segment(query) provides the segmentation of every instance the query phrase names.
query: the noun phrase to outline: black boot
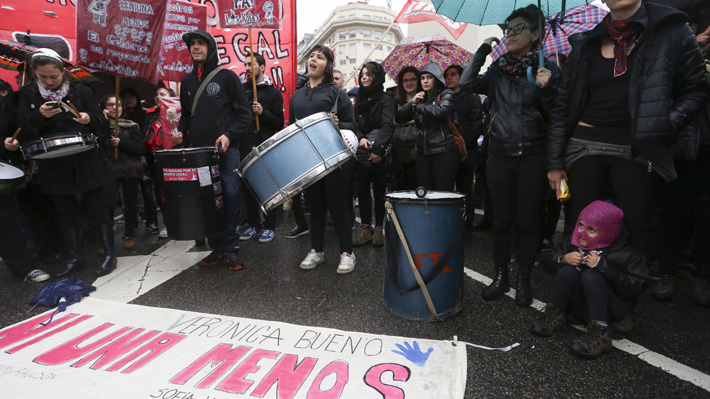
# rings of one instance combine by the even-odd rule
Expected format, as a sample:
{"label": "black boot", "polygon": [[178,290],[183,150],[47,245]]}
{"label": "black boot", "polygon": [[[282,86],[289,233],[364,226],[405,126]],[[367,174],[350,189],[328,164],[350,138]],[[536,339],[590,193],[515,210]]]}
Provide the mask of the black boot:
{"label": "black boot", "polygon": [[98,226],[98,230],[101,243],[104,250],[104,257],[99,267],[95,270],[95,274],[100,277],[109,274],[116,268],[117,262],[114,247],[114,235],[112,226],[109,224],[106,224]]}
{"label": "black boot", "polygon": [[84,266],[81,255],[81,243],[80,230],[77,226],[72,228],[66,228],[62,230],[64,242],[66,247],[67,263],[64,269],[54,275],[58,278],[63,277],[75,271],[82,269]]}
{"label": "black boot", "polygon": [[529,306],[532,302],[532,293],[530,283],[531,266],[520,265],[518,274],[517,279],[517,283],[515,301],[516,305],[521,306]]}
{"label": "black boot", "polygon": [[499,264],[495,265],[495,276],[492,282],[488,287],[483,290],[482,294],[482,298],[486,300],[493,300],[499,298],[509,291],[510,287],[509,277],[508,272],[508,263],[504,264]]}

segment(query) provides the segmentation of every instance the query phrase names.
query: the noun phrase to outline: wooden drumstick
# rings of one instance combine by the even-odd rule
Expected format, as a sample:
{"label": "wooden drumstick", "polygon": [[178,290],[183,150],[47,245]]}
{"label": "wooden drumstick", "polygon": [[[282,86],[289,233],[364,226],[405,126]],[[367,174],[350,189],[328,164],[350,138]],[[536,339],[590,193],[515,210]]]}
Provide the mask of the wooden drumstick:
{"label": "wooden drumstick", "polygon": [[21,128],[17,128],[17,129],[11,137],[11,141],[16,139],[19,134],[21,130]]}

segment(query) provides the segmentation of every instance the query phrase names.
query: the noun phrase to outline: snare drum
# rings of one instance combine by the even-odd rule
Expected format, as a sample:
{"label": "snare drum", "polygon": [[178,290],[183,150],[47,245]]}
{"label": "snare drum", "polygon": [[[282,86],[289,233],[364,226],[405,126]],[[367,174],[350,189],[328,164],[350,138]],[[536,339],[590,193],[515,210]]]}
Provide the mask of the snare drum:
{"label": "snare drum", "polygon": [[169,237],[175,240],[195,240],[215,235],[224,231],[226,219],[222,194],[222,190],[217,151],[216,147],[197,147],[193,148],[163,150],[154,152],[155,160],[159,178],[157,182],[164,219]]}
{"label": "snare drum", "polygon": [[3,161],[0,161],[0,194],[6,194],[14,192],[22,188],[25,182],[25,175],[22,170]]}
{"label": "snare drum", "polygon": [[264,211],[271,210],[322,178],[349,160],[354,154],[351,148],[331,121],[328,113],[320,112],[309,116],[290,125],[256,147],[251,152],[240,164],[237,170],[240,175],[248,184]]}
{"label": "snare drum", "polygon": [[96,138],[93,134],[67,133],[32,140],[27,142],[21,146],[21,150],[25,158],[29,160],[40,159],[49,159],[68,156],[91,150],[96,146]]}

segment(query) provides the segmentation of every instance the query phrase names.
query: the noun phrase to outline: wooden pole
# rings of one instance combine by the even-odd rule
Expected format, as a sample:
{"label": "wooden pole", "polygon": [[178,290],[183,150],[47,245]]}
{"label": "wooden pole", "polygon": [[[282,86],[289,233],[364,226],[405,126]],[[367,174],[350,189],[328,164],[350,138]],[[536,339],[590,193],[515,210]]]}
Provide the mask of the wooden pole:
{"label": "wooden pole", "polygon": [[[118,105],[121,100],[119,96],[119,91],[120,79],[118,75],[116,75],[115,86],[115,97],[116,107],[115,120],[114,133],[114,137],[119,137],[119,124]],[[118,147],[114,147],[114,155],[115,159],[118,159]]]}
{"label": "wooden pole", "polygon": [[[254,56],[254,50],[252,44],[252,31],[250,27],[248,31],[251,63],[251,69],[253,92],[253,101],[256,102],[258,101],[257,95],[255,75],[255,68],[256,68]],[[255,113],[256,123],[256,130],[260,132],[259,115]]]}

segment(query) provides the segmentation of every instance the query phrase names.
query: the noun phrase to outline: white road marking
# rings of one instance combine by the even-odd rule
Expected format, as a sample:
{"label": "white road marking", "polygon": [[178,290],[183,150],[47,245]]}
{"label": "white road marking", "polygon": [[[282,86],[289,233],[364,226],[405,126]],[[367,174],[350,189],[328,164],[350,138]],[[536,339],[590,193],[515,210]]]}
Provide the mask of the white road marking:
{"label": "white road marking", "polygon": [[[710,375],[698,371],[665,356],[649,350],[642,346],[634,343],[626,339],[613,341],[613,346],[618,349],[636,357],[645,362],[653,366],[657,367],[682,380],[687,381],[705,390],[710,392]],[[465,274],[472,279],[481,283],[487,286],[492,282],[492,279],[468,268],[464,268]],[[538,300],[534,299],[531,306],[537,310],[541,311],[545,307],[545,303]],[[515,298],[515,290],[511,288],[510,292],[505,295]]]}
{"label": "white road marking", "polygon": [[209,253],[210,251],[188,252],[194,245],[194,241],[170,241],[149,255],[139,256],[118,257],[118,265],[116,270],[109,275],[98,278],[93,284],[98,290],[91,294],[92,297],[126,304],[189,268],[193,266]]}

